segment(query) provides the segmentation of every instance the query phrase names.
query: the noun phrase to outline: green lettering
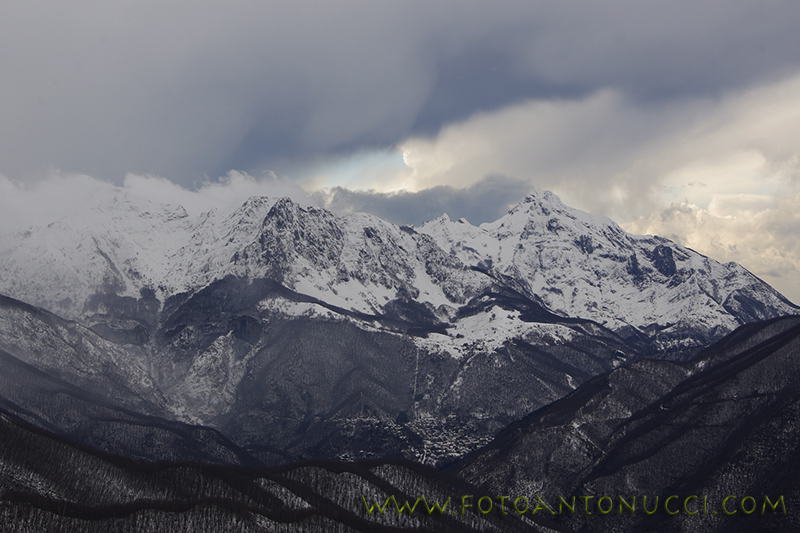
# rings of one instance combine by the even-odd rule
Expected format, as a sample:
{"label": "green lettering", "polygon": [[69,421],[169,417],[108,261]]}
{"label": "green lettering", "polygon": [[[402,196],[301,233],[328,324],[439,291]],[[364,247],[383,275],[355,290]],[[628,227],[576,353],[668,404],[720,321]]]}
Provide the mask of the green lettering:
{"label": "green lettering", "polygon": [[591,515],[592,514],[589,510],[588,502],[589,500],[595,498],[592,496],[580,496],[579,498],[583,499],[584,501],[585,514],[587,515]]}
{"label": "green lettering", "polygon": [[[752,496],[745,496],[740,502],[740,507],[742,511],[746,514],[750,514],[754,512],[756,508],[757,504],[755,500]],[[748,511],[745,507],[745,502],[749,499],[752,503],[752,507]]]}
{"label": "green lettering", "polygon": [[474,507],[470,504],[466,504],[465,502],[467,498],[473,498],[473,495],[462,495],[461,500],[461,517],[465,516],[465,509],[468,507]]}
{"label": "green lettering", "polygon": [[735,509],[732,512],[727,510],[726,503],[730,498],[734,498],[737,496],[729,495],[723,499],[722,505],[723,511],[726,515],[730,515],[738,513]]}
{"label": "green lettering", "polygon": [[418,497],[412,506],[408,501],[404,501],[403,505],[399,506],[394,498],[392,498],[395,504],[395,506],[399,515],[402,515],[403,511],[407,509],[410,516],[415,510],[415,509],[422,497]]}
{"label": "green lettering", "polygon": [[693,515],[697,514],[700,510],[690,511],[688,509],[688,504],[689,500],[693,499],[697,500],[697,496],[693,495],[689,496],[684,500],[683,505],[684,512],[689,515]]}
{"label": "green lettering", "polygon": [[572,498],[572,503],[571,505],[566,502],[561,495],[558,496],[559,502],[559,514],[562,514],[562,505],[567,507],[572,515],[573,513],[574,515],[574,511],[576,499],[574,495]]}
{"label": "green lettering", "polygon": [[774,513],[776,509],[779,502],[780,503],[783,511],[784,516],[786,514],[786,510],[784,502],[783,495],[782,494],[774,504],[770,501],[769,497],[765,495],[761,514],[763,515],[766,510],[768,504]]}
{"label": "green lettering", "polygon": [[642,494],[642,505],[644,512],[650,515],[654,514],[657,510],[658,506],[659,498],[657,495],[655,498],[655,503],[652,511],[648,510],[646,506],[646,496]]}
{"label": "green lettering", "polygon": [[506,513],[504,505],[505,505],[504,501],[510,497],[508,496],[497,496],[498,499],[500,499],[500,512],[502,515],[506,515],[508,513]]}
{"label": "green lettering", "polygon": [[362,493],[361,497],[367,512],[367,514],[371,514],[375,509],[378,509],[379,514],[383,514],[385,509],[390,501],[394,501],[394,496],[389,496],[385,502],[382,506],[376,501],[374,506],[368,505],[365,498]]}
{"label": "green lettering", "polygon": [[635,508],[636,496],[633,496],[630,504],[620,495],[618,495],[619,504],[619,515],[623,514],[623,504],[630,510],[631,514],[635,514]]}
{"label": "green lettering", "polygon": [[678,497],[677,495],[673,495],[666,498],[666,499],[664,503],[665,510],[667,514],[673,515],[678,514],[678,510],[674,511],[670,511],[668,505],[671,499],[677,499]]}
{"label": "green lettering", "polygon": [[433,506],[429,506],[423,494],[421,498],[424,505],[427,511],[427,515],[431,515],[435,509],[438,511],[440,515],[444,514],[445,510],[449,503],[451,498],[449,496],[441,507],[437,499],[433,502]]}
{"label": "green lettering", "polygon": [[539,510],[545,509],[551,513],[551,515],[555,515],[556,514],[541,498],[538,494],[536,496],[537,500],[537,504],[535,508],[533,509],[532,514],[536,514]]}

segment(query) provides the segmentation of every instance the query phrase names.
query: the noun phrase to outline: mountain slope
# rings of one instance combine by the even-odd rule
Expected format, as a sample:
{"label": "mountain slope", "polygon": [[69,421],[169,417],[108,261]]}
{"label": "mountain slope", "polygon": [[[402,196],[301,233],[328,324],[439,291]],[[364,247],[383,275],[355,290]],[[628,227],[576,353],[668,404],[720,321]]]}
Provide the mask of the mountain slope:
{"label": "mountain slope", "polygon": [[[506,424],[566,394],[581,382],[639,353],[610,332],[589,322],[563,320],[536,307],[534,303],[507,291],[488,294],[466,307],[460,320],[472,326],[451,338],[433,316],[402,307],[381,316],[350,312],[297,293],[273,281],[227,277],[190,296],[171,298],[165,307],[163,323],[144,344],[120,341],[123,330],[98,332],[10,298],[0,298],[0,357],[5,360],[0,377],[0,401],[30,422],[101,449],[135,457],[165,458],[201,457],[209,462],[208,451],[185,449],[172,457],[169,442],[180,443],[190,432],[179,423],[211,425],[237,444],[232,447],[208,432],[194,436],[218,451],[219,461],[280,463],[304,457],[351,459],[402,455],[429,463],[451,460],[487,441]],[[515,340],[492,343],[480,339],[481,327],[504,321],[514,326]],[[147,416],[168,417],[177,423],[148,436],[135,427],[147,427]],[[435,336],[457,344],[463,355],[442,349]]]}
{"label": "mountain slope", "polygon": [[[663,512],[650,516],[639,507],[636,513],[604,520],[578,513],[554,518],[566,526],[581,531],[781,531],[797,529],[800,524],[794,510],[800,502],[800,486],[797,481],[800,440],[800,319],[793,317],[745,327],[684,365],[665,361],[640,360],[589,381],[573,393],[511,425],[489,445],[453,468],[462,478],[482,485],[482,490],[518,493],[534,490],[555,500],[556,495],[611,495],[616,507],[618,494],[626,497],[647,495],[653,505],[654,496],[678,495],[680,503],[690,495],[707,496],[706,513],[672,517]],[[782,496],[787,512],[760,513],[766,495],[774,503]],[[747,517],[740,501],[748,496],[758,500],[759,513]],[[724,498],[736,495],[735,503],[725,507],[738,513],[729,518],[721,508]]]}
{"label": "mountain slope", "polygon": [[[124,491],[135,491],[139,466],[96,455],[98,449],[126,458],[215,466],[209,480],[203,467],[157,471],[172,484],[184,474],[209,490],[201,503],[158,486],[154,515],[136,499],[109,500],[98,509],[68,498],[60,484],[36,471],[34,459],[16,447],[4,467],[21,473],[4,487],[13,513],[51,525],[62,504],[79,508],[74,520],[97,512],[127,528],[140,521],[244,520],[250,528],[288,528],[308,518],[308,530],[367,528],[342,505],[277,515],[253,502],[232,513],[218,507],[250,498],[253,475],[239,477],[238,465],[275,465],[303,459],[356,460],[401,456],[428,465],[456,464],[453,471],[492,494],[638,492],[704,491],[715,499],[723,494],[781,490],[796,502],[790,477],[755,475],[746,468],[796,473],[797,427],[797,317],[753,323],[796,312],[798,308],[739,266],[721,264],[661,238],[627,235],[609,220],[567,208],[548,192],[531,195],[498,221],[478,227],[443,217],[417,228],[396,226],[366,214],[337,215],[282,199],[252,198],[232,213],[213,211],[191,218],[182,209],[143,202],[118,191],[87,211],[22,233],[0,268],[0,289],[40,305],[0,296],[0,406],[6,423],[46,437],[76,448],[106,476],[120,476]],[[292,480],[311,475],[305,489],[327,500],[342,497],[326,468],[292,471]],[[639,515],[608,526],[607,530],[661,528],[663,522]],[[401,478],[427,484],[430,475],[401,463]],[[564,527],[595,531],[580,516],[555,519]],[[701,523],[714,531],[731,525],[709,516]],[[748,324],[702,353],[699,349],[742,324]],[[216,481],[236,478],[233,499]],[[672,526],[690,530],[697,522],[676,518]],[[369,478],[386,492],[397,485]],[[347,472],[363,480],[366,472],[352,468]],[[663,472],[663,480],[649,480],[653,471]],[[164,515],[176,509],[190,514]]]}
{"label": "mountain slope", "polygon": [[[144,463],[99,452],[31,425],[0,406],[0,512],[7,523],[35,530],[127,531],[200,530],[285,531],[703,531],[794,531],[800,524],[792,511],[800,504],[800,488],[796,481],[800,443],[798,378],[800,345],[800,319],[793,317],[743,327],[687,363],[640,359],[591,380],[566,397],[509,426],[495,441],[443,472],[404,461],[384,460],[346,464],[316,461],[271,468],[193,463]],[[511,510],[512,500],[524,496],[532,503],[537,497],[557,510],[557,497],[590,496],[587,515],[578,499],[577,511],[551,514],[543,508],[534,515],[529,507],[523,517]],[[421,502],[413,515],[397,509],[388,497],[412,503],[423,494],[427,503],[448,501],[449,514],[426,513]],[[487,496],[494,504],[490,513],[460,506],[462,495],[471,495],[470,505]],[[602,495],[611,498],[611,513],[603,515]],[[388,506],[386,512],[368,511],[375,503]],[[632,513],[619,502],[618,495],[636,510]],[[657,497],[661,498],[655,513],[647,514]],[[671,504],[663,501],[672,494],[678,496]],[[500,497],[506,497],[504,514]]]}
{"label": "mountain slope", "polygon": [[571,392],[582,383],[625,362],[662,350],[688,354],[740,324],[793,312],[796,308],[738,265],[722,265],[660,238],[627,235],[609,220],[567,208],[551,193],[533,193],[498,221],[477,228],[442,218],[417,228],[400,227],[366,214],[335,215],[323,209],[302,207],[288,199],[252,198],[230,214],[213,210],[193,219],[180,208],[148,203],[115,190],[84,211],[25,233],[0,268],[0,288],[65,313],[74,323],[7,298],[0,301],[0,349],[39,370],[134,411],[217,428],[264,463],[274,463],[304,457],[351,459],[400,455],[435,464],[449,461],[489,440],[507,424]]}
{"label": "mountain slope", "polygon": [[[175,412],[190,415],[186,420],[216,426],[245,446],[256,448],[267,441],[295,457],[362,458],[401,455],[431,462],[458,455],[479,445],[508,423],[572,390],[577,384],[636,355],[637,351],[608,330],[586,321],[561,319],[538,309],[534,303],[510,292],[484,296],[465,308],[464,322],[472,322],[472,331],[454,335],[445,333],[430,315],[401,309],[378,315],[350,312],[294,292],[271,280],[228,278],[216,282],[187,298],[167,303],[163,327],[155,334],[153,361],[162,388],[173,403]],[[482,320],[485,326],[506,321],[515,324],[514,341],[480,339]],[[458,342],[458,351],[441,349],[444,342]]]}

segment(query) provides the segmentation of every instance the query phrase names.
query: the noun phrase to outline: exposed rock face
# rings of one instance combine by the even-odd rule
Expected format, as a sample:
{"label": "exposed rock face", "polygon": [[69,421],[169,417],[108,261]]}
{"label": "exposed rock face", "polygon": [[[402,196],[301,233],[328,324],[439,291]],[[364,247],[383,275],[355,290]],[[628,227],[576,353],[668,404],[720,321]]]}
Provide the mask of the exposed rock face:
{"label": "exposed rock face", "polygon": [[554,194],[545,191],[530,195],[499,220],[476,227],[463,220],[452,222],[445,216],[424,224],[417,230],[431,235],[442,248],[455,255],[467,265],[491,265],[488,271],[514,280],[521,293],[540,302],[552,312],[565,316],[591,319],[634,340],[643,332],[653,348],[666,349],[705,345],[745,323],[798,312],[797,308],[763,282],[735,263],[721,264],[661,237],[629,235],[607,218],[588,214],[565,206]]}

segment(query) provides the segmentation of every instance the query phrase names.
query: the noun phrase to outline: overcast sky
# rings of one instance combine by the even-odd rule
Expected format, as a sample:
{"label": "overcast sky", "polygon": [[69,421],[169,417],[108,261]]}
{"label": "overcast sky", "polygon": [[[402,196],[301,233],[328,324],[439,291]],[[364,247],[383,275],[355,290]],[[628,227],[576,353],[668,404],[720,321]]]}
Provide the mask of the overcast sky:
{"label": "overcast sky", "polygon": [[19,195],[39,195],[50,216],[57,211],[45,198],[78,207],[96,180],[123,187],[142,195],[200,208],[239,201],[252,194],[286,194],[339,211],[366,210],[396,222],[417,223],[443,212],[478,223],[496,218],[533,188],[554,190],[567,204],[612,218],[632,232],[662,234],[722,261],[736,260],[800,303],[800,31],[800,3],[786,1],[662,2],[333,2],[163,2],[5,2],[0,25],[0,190],[5,226]]}

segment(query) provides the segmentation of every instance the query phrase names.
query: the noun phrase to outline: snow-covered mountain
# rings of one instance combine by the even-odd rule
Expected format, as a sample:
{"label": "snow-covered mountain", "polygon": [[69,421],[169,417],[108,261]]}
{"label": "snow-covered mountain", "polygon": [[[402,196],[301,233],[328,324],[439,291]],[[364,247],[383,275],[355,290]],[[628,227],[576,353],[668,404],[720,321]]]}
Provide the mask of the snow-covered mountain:
{"label": "snow-covered mountain", "polygon": [[[260,460],[273,463],[301,457],[354,458],[399,455],[433,463],[459,456],[485,442],[508,424],[570,392],[584,382],[623,363],[667,350],[673,358],[683,357],[744,323],[797,313],[797,308],[739,265],[716,262],[662,238],[627,234],[610,220],[568,208],[549,192],[533,193],[498,221],[477,227],[444,216],[418,227],[398,226],[366,214],[336,215],[323,209],[302,206],[286,198],[252,198],[231,212],[214,210],[192,217],[180,207],[145,202],[116,188],[80,212],[15,234],[1,248],[0,294],[53,311],[53,316],[9,299],[0,309],[0,349],[30,367],[107,398],[110,390],[128,391],[114,402],[156,399],[147,414],[165,414],[180,422],[212,426]],[[56,427],[66,416],[47,421]]]}
{"label": "snow-covered mountain", "polygon": [[179,248],[187,243],[197,222],[191,219],[182,207],[156,204],[132,196],[119,189],[102,190],[90,206],[79,206],[68,216],[6,236],[5,253],[0,264],[0,293],[42,307],[68,318],[79,320],[108,311],[102,300],[110,295],[120,298],[141,298],[141,290],[164,292],[162,285],[172,265],[171,259]]}
{"label": "snow-covered mountain", "polygon": [[[548,191],[531,194],[499,220],[476,227],[463,220],[451,221],[446,214],[417,228],[396,226],[368,214],[335,215],[323,209],[302,207],[288,199],[252,198],[231,214],[213,210],[193,219],[181,207],[153,204],[117,190],[90,208],[41,227],[33,227],[17,234],[0,266],[0,292],[82,322],[94,323],[101,317],[126,315],[118,308],[146,308],[154,321],[153,298],[163,303],[173,295],[194,292],[229,275],[251,279],[270,278],[297,292],[350,312],[381,314],[400,301],[465,335],[477,326],[459,327],[458,309],[499,281],[560,316],[593,320],[628,338],[649,338],[661,349],[704,345],[744,323],[797,312],[797,308],[766,284],[735,263],[721,264],[661,237],[628,235],[609,219],[569,208]],[[518,319],[506,325],[495,324],[486,332],[503,339],[518,332]],[[310,308],[307,304],[283,306],[285,313],[307,313]]]}
{"label": "snow-covered mountain", "polygon": [[566,206],[551,192],[543,191],[528,196],[499,220],[476,227],[464,220],[452,221],[445,215],[422,225],[418,230],[433,237],[442,249],[459,258],[463,263],[484,269],[494,276],[512,281],[524,294],[539,301],[552,312],[565,316],[590,319],[624,335],[632,329],[657,339],[660,347],[690,346],[709,342],[744,323],[760,320],[776,315],[797,313],[797,307],[737,263],[722,264],[664,238],[628,234],[608,218],[589,214]]}
{"label": "snow-covered mountain", "polygon": [[432,309],[462,304],[488,282],[485,277],[466,268],[458,259],[442,252],[430,237],[362,213],[338,217],[323,209],[303,208],[288,199],[253,197],[231,214],[213,210],[191,220],[181,207],[152,204],[119,191],[108,201],[75,215],[18,233],[0,265],[0,293],[58,312],[68,318],[85,321],[108,311],[103,303],[110,296],[140,299],[143,291],[152,291],[161,302],[178,293],[193,292],[225,276],[273,279],[296,291],[355,312],[379,312],[400,293]]}

